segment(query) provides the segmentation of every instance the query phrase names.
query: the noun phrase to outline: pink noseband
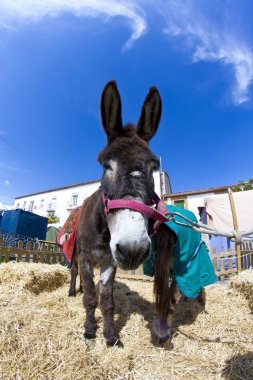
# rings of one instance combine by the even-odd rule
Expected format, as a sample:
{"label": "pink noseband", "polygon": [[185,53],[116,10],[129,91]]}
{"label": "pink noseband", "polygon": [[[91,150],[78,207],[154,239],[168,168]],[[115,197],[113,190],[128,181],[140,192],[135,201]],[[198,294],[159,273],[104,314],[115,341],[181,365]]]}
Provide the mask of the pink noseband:
{"label": "pink noseband", "polygon": [[[109,200],[105,195],[102,190],[102,198],[104,206],[104,210],[106,217],[111,209],[120,209],[125,208],[134,210],[139,212],[143,214],[156,221],[153,229],[153,233],[155,233],[160,223],[165,222],[169,220],[166,216],[168,213],[168,211],[157,194],[155,192],[154,198],[151,205],[149,206],[141,202],[127,199],[117,199]],[[156,206],[154,208],[150,206]]]}

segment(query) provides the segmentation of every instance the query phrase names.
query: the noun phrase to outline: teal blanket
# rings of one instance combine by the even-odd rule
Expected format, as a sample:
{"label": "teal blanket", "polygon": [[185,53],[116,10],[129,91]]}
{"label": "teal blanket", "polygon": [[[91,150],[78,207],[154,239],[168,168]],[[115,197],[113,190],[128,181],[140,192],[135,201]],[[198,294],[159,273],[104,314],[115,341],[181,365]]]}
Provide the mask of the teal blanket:
{"label": "teal blanket", "polygon": [[[206,247],[204,243],[201,239],[201,234],[189,228],[178,225],[172,221],[164,223],[172,230],[173,230],[177,238],[173,251],[173,276],[176,278],[179,289],[187,298],[195,298],[199,295],[201,288],[218,281],[210,258]],[[145,261],[143,265],[145,274],[153,277],[156,255],[156,240],[154,236],[152,239],[152,253],[148,260]],[[178,212],[191,220],[197,222],[195,215],[191,211],[171,205],[166,205],[169,212]],[[179,216],[175,216],[175,220],[183,223],[190,224],[189,222],[185,221]]]}

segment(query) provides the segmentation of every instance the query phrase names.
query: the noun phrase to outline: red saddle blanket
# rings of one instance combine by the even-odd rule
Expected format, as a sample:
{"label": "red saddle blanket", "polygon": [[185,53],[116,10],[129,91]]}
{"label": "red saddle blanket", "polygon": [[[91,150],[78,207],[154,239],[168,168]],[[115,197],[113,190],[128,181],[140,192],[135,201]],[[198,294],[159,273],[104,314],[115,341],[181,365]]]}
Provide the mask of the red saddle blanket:
{"label": "red saddle blanket", "polygon": [[59,245],[62,249],[66,260],[69,265],[72,265],[73,257],[74,257],[75,249],[76,236],[77,228],[80,216],[85,203],[83,205],[76,208],[72,210],[65,223],[58,235],[56,241],[58,246]]}

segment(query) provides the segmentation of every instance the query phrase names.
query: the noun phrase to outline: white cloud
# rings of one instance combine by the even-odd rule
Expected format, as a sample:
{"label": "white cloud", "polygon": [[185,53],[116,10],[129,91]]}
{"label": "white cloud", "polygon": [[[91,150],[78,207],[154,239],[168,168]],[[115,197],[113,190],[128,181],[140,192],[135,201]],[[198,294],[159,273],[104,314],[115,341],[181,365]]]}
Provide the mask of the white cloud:
{"label": "white cloud", "polygon": [[98,17],[103,16],[110,17],[121,16],[127,18],[132,30],[132,34],[123,47],[123,49],[127,49],[131,47],[134,41],[136,40],[145,32],[147,25],[144,12],[134,1],[110,0],[1,0],[0,5],[0,27],[12,29],[19,23],[28,23],[41,21],[45,16],[58,17],[65,13],[71,13],[78,17]]}
{"label": "white cloud", "polygon": [[215,0],[151,0],[147,1],[139,0],[0,0],[0,27],[14,29],[23,24],[40,22],[45,17],[59,17],[67,12],[79,17],[88,17],[92,18],[99,17],[104,21],[117,16],[125,18],[131,29],[131,35],[124,45],[123,50],[129,49],[135,41],[143,35],[147,29],[147,19],[144,9],[153,14],[161,14],[166,24],[164,32],[169,35],[175,37],[179,36],[183,38],[185,45],[192,53],[192,59],[194,63],[201,61],[210,62],[218,62],[232,69],[233,77],[231,87],[231,97],[234,104],[239,105],[250,100],[249,90],[253,80],[253,55],[251,46],[245,38],[245,34],[240,31],[244,28],[243,21],[238,21],[239,11],[244,8],[237,7],[236,2]]}
{"label": "white cloud", "polygon": [[9,186],[10,185],[10,181],[9,180],[5,180],[4,182],[6,186]]}
{"label": "white cloud", "polygon": [[191,49],[193,62],[204,61],[218,61],[225,65],[229,65],[233,70],[234,76],[231,91],[232,101],[236,105],[249,101],[249,89],[253,79],[253,55],[251,45],[240,37],[241,33],[236,28],[236,16],[233,9],[227,9],[229,4],[225,2],[205,1],[202,3],[190,0],[186,1],[175,0],[170,0],[166,4],[159,2],[159,6],[166,21],[166,27],[163,31],[172,36],[183,36],[187,48]]}

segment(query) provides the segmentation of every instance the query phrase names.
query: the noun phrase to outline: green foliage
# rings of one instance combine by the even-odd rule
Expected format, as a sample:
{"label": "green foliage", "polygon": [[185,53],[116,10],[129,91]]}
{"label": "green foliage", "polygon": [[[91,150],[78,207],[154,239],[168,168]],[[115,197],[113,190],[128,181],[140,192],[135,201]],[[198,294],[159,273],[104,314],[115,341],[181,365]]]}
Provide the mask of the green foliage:
{"label": "green foliage", "polygon": [[50,212],[52,213],[48,213],[47,218],[48,216],[48,222],[49,224],[54,223],[60,223],[60,219],[56,214],[55,216],[54,212]]}
{"label": "green foliage", "polygon": [[233,188],[232,186],[232,191],[236,192],[249,190],[253,190],[253,178],[249,178],[248,181],[244,181],[240,180],[238,185],[235,185]]}

